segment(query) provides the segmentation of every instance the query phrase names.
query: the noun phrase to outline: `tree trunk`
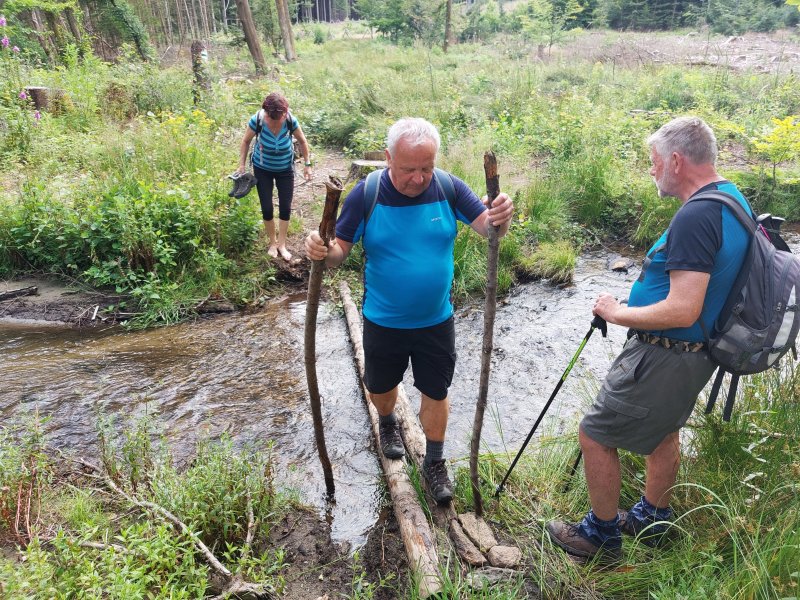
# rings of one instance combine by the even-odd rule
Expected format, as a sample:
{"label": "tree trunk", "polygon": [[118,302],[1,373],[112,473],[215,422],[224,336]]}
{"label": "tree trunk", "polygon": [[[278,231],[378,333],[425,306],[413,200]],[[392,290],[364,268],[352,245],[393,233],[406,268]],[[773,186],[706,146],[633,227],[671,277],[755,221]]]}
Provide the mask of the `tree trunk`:
{"label": "tree trunk", "polygon": [[59,54],[60,54],[64,51],[66,44],[62,25],[58,15],[54,12],[49,11],[45,11],[44,14],[49,27],[51,31],[51,38],[54,42]]}
{"label": "tree trunk", "polygon": [[287,0],[276,0],[277,14],[285,50],[286,58],[290,62],[297,59],[294,47],[294,42],[290,18],[288,10],[288,4]]}
{"label": "tree trunk", "polygon": [[82,40],[82,33],[80,24],[78,19],[73,8],[69,8],[65,10],[66,19],[71,33],[75,40],[78,45],[80,45]]}
{"label": "tree trunk", "polygon": [[193,72],[194,76],[193,81],[193,98],[195,107],[200,105],[204,97],[210,94],[211,88],[210,79],[207,67],[208,58],[207,49],[204,43],[196,40],[191,44],[191,56]]}
{"label": "tree trunk", "polygon": [[30,14],[30,19],[33,26],[34,34],[48,59],[51,64],[55,64],[57,61],[57,51],[53,46],[49,37],[45,31],[42,22],[42,18],[38,9],[31,9]]}
{"label": "tree trunk", "polygon": [[255,64],[256,72],[261,75],[266,74],[267,70],[266,62],[261,47],[249,4],[249,0],[236,0],[238,16],[241,23],[247,45]]}
{"label": "tree trunk", "polygon": [[149,39],[147,31],[143,24],[127,0],[108,0],[109,5],[111,6],[114,19],[131,35],[138,52],[143,61],[148,61],[155,58],[155,53]]}
{"label": "tree trunk", "polygon": [[443,51],[447,52],[449,46],[452,42],[452,0],[445,0],[445,27],[444,36]]}

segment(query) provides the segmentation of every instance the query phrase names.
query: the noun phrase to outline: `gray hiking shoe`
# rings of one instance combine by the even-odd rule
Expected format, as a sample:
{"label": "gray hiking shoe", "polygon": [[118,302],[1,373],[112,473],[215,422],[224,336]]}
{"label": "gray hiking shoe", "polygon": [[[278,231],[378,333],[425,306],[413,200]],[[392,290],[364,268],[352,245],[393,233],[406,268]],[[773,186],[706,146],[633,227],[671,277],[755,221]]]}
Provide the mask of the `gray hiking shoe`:
{"label": "gray hiking shoe", "polygon": [[580,523],[571,523],[555,520],[547,523],[546,528],[548,534],[552,541],[570,555],[587,561],[595,559],[601,564],[615,564],[621,562],[622,556],[622,546],[599,545],[583,535],[580,530]]}
{"label": "gray hiking shoe", "polygon": [[394,423],[380,424],[379,429],[381,450],[384,456],[389,459],[400,459],[405,455],[405,451],[403,441],[400,432],[399,424],[395,421]]}
{"label": "gray hiking shoe", "polygon": [[635,517],[629,514],[629,511],[618,510],[619,522],[619,526],[622,532],[627,535],[638,538],[644,544],[653,548],[665,546],[670,540],[670,527],[664,523],[655,524],[642,521]]}
{"label": "gray hiking shoe", "polygon": [[447,504],[452,500],[453,494],[453,487],[448,474],[444,459],[427,464],[423,464],[423,476],[434,499],[439,504]]}

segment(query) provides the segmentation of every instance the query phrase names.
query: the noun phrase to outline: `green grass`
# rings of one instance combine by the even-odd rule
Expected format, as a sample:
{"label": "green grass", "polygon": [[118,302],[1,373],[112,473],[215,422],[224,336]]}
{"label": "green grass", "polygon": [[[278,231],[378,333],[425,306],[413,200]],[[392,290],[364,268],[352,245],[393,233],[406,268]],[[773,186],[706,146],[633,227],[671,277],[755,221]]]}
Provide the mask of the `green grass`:
{"label": "green grass", "polygon": [[530,276],[537,278],[549,279],[552,283],[571,283],[577,256],[576,251],[568,241],[559,241],[557,242],[544,242],[536,249],[531,257],[522,257],[518,268]]}

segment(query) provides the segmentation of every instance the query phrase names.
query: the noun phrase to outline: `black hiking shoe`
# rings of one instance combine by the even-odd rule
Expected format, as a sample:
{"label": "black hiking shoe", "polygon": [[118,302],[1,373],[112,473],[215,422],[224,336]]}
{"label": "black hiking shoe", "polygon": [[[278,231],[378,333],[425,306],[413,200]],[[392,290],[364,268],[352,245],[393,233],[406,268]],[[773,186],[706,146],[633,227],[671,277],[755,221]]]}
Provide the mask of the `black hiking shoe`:
{"label": "black hiking shoe", "polygon": [[635,517],[629,514],[629,511],[618,510],[619,522],[619,527],[623,533],[632,537],[636,537],[644,544],[653,548],[662,547],[668,543],[671,537],[669,524],[659,523],[655,525],[651,522],[642,521]]}
{"label": "black hiking shoe", "polygon": [[423,476],[434,499],[439,504],[447,504],[452,500],[453,494],[453,487],[447,472],[445,460],[441,460],[427,464],[423,463]]}
{"label": "black hiking shoe", "polygon": [[257,183],[256,177],[250,173],[244,173],[233,179],[233,187],[228,196],[240,199],[247,195]]}
{"label": "black hiking shoe", "polygon": [[599,545],[590,539],[584,536],[580,530],[580,523],[572,523],[554,520],[547,523],[546,528],[548,534],[553,542],[571,556],[587,561],[596,559],[598,563],[606,565],[614,565],[622,561],[622,546]]}
{"label": "black hiking shoe", "polygon": [[389,459],[400,459],[405,455],[405,451],[403,441],[400,432],[399,424],[396,422],[379,425],[379,429],[381,450],[384,456]]}

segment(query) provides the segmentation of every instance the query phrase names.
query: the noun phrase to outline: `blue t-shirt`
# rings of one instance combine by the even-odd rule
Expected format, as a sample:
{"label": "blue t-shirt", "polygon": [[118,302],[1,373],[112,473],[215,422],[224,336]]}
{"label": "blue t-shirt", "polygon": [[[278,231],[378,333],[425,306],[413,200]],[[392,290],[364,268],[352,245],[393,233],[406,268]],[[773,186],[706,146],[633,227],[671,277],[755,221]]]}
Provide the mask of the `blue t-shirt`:
{"label": "blue t-shirt", "polygon": [[[628,301],[628,306],[649,306],[665,299],[670,289],[669,272],[674,269],[707,273],[711,274],[700,318],[710,333],[728,296],[735,279],[744,261],[751,236],[730,210],[718,202],[710,201],[690,201],[681,206],[674,216],[670,226],[648,252],[639,279],[633,284]],[[649,331],[656,335],[692,342],[704,341],[705,337],[700,323],[696,321],[691,327]],[[752,214],[748,204],[735,185],[727,181],[720,181],[705,186],[697,191],[718,190],[731,194]]]}
{"label": "blue t-shirt", "polygon": [[392,184],[387,168],[381,176],[376,204],[364,230],[365,206],[364,181],[359,182],[346,198],[336,226],[336,237],[350,243],[362,242],[365,258],[363,317],[381,326],[402,329],[429,327],[443,322],[452,316],[453,310],[450,294],[453,276],[453,251],[457,228],[456,219],[469,224],[486,209],[477,196],[458,178],[451,176],[456,192],[454,211],[434,177],[427,190],[413,198],[401,194]]}
{"label": "blue t-shirt", "polygon": [[[265,123],[262,123],[261,131],[256,140],[252,155],[252,160],[255,167],[272,172],[283,172],[292,168],[294,157],[292,143],[292,132],[300,126],[297,120],[291,113],[283,122],[278,135],[273,134]],[[257,128],[257,120],[262,113],[261,110],[250,118],[248,125],[255,132]],[[288,122],[291,118],[291,129]]]}

